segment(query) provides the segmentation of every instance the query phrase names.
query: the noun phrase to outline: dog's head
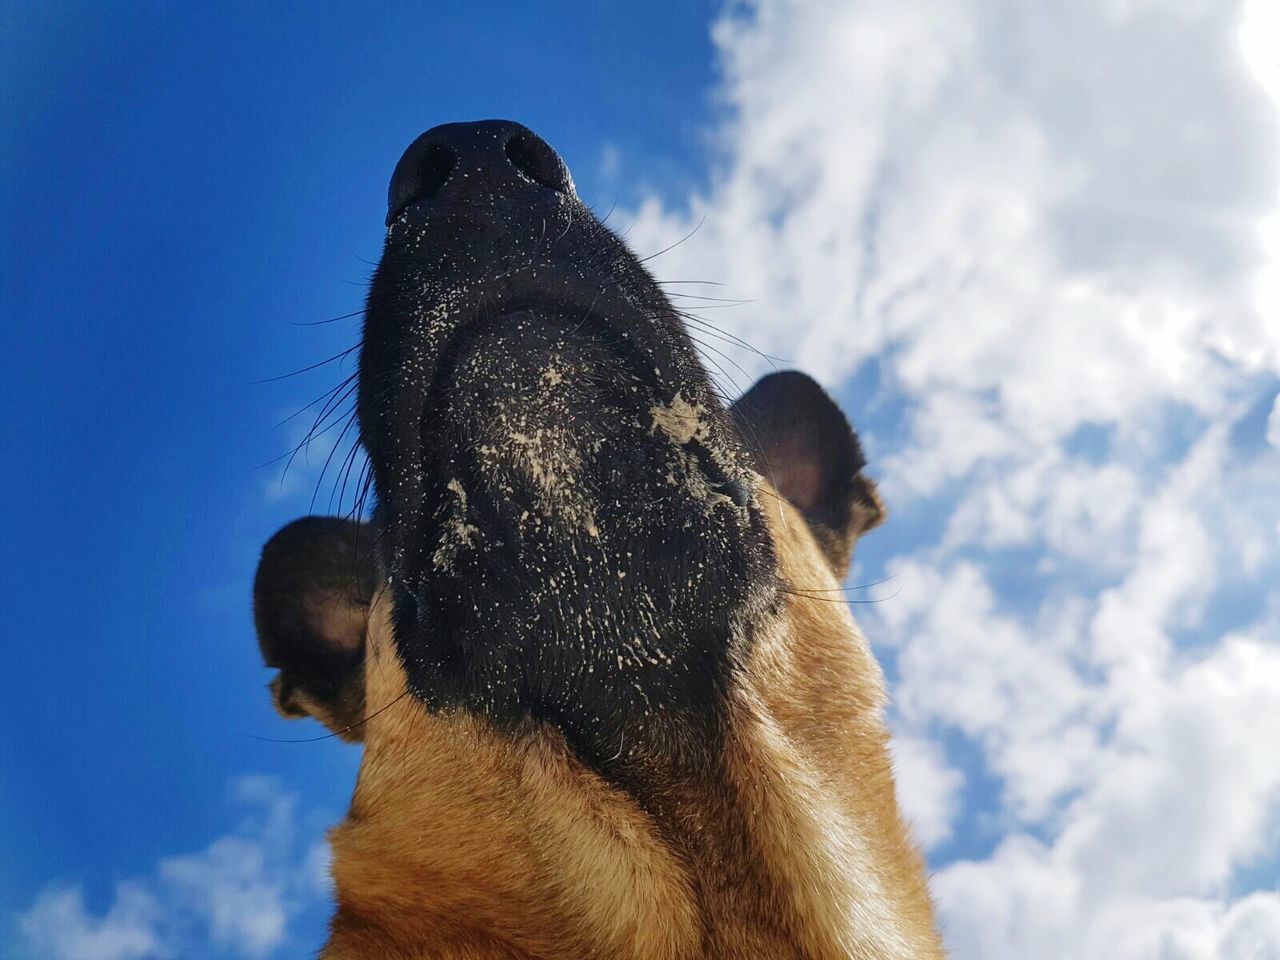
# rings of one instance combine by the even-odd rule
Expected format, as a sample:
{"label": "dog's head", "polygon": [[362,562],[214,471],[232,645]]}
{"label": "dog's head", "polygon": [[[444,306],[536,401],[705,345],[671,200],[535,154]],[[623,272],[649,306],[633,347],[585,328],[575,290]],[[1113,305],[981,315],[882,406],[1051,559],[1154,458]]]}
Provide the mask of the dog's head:
{"label": "dog's head", "polygon": [[856,538],[883,516],[857,440],[844,416],[816,383],[799,373],[772,373],[727,408],[704,370],[679,314],[633,254],[578,200],[565,165],[546,143],[519,124],[494,121],[436,127],[411,144],[392,176],[385,248],[368,295],[356,406],[377,500],[371,522],[309,517],[286,526],[265,546],[255,585],[255,617],[277,707],[287,716],[310,715],[366,749],[350,814],[332,836],[339,907],[326,956],[893,956],[939,956],[921,865],[898,816],[885,744],[880,673],[838,593]]}
{"label": "dog's head", "polygon": [[843,575],[855,538],[882,515],[856,439],[843,415],[813,380],[796,373],[771,374],[726,410],[678,313],[636,257],[580,202],[563,161],[544,141],[518,123],[489,121],[436,127],[409,146],[391,179],[385,248],[368,296],[359,373],[358,410],[362,442],[371,462],[377,501],[371,526],[308,517],[282,530],[265,548],[254,599],[266,662],[281,669],[272,689],[282,713],[311,713],[347,738],[359,738],[363,713],[364,609],[382,584],[391,607],[391,638],[412,694],[430,709],[465,707],[504,725],[531,719],[555,724],[589,763],[617,755],[622,729],[668,732],[714,728],[719,697],[757,622],[778,603],[780,579],[769,515],[778,494],[799,509],[827,566]]}

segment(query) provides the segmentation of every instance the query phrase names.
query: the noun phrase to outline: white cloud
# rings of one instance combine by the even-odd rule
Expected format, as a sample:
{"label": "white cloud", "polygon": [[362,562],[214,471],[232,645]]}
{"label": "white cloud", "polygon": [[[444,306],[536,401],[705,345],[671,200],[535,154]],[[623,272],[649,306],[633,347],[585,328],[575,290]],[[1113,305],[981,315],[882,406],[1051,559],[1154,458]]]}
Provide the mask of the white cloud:
{"label": "white cloud", "polygon": [[[1280,153],[1280,32],[1274,0],[1093,0],[1045,5],[1001,0],[762,1],[731,6],[714,31],[723,71],[717,165],[703,193],[640,202],[627,238],[644,254],[694,235],[650,263],[661,278],[722,282],[710,294],[749,301],[705,316],[766,353],[786,358],[836,386],[875,359],[881,404],[903,411],[888,429],[859,415],[891,505],[941,504],[919,545],[887,565],[897,575],[893,600],[860,611],[895,668],[897,761],[903,803],[925,845],[942,851],[965,830],[988,831],[964,849],[995,844],[989,857],[935,865],[940,912],[957,958],[1280,958],[1280,895],[1250,890],[1280,867],[1280,515],[1274,489],[1280,470],[1280,406],[1265,427],[1269,445],[1236,445],[1233,430],[1274,394],[1280,363]],[[998,778],[997,812],[965,809],[970,772]],[[965,739],[981,752],[981,772],[946,754],[939,734]],[[756,372],[763,360],[744,351],[733,359]],[[1094,431],[1094,450],[1077,449],[1080,430]]]}
{"label": "white cloud", "polygon": [[1066,957],[1076,960],[1270,960],[1280,957],[1280,893],[1258,892],[1232,902],[1202,897],[1112,897],[1103,903],[1092,901],[1078,874],[1056,862],[1052,851],[1023,835],[1008,838],[987,862],[957,864],[935,877],[933,886],[943,912],[944,933],[955,957]]}
{"label": "white cloud", "polygon": [[[878,618],[880,640],[900,644],[897,661],[900,678],[894,696],[906,731],[927,730],[937,723],[957,729],[983,746],[991,769],[1003,777],[1009,810],[1023,820],[1036,822],[1048,814],[1054,801],[1079,785],[1096,753],[1097,695],[1075,666],[1079,653],[1079,638],[1032,630],[996,609],[996,597],[975,564],[960,561],[938,569],[906,558],[899,562],[901,591]],[[1043,762],[1047,751],[1055,758],[1051,765]]]}
{"label": "white cloud", "polygon": [[[1261,863],[1279,871],[1280,785],[1280,627],[1274,609],[1280,553],[1274,533],[1259,548],[1266,570],[1255,589],[1263,612],[1251,628],[1220,635],[1201,628],[1205,604],[1219,586],[1238,587],[1250,567],[1238,554],[1239,535],[1227,515],[1252,524],[1274,514],[1274,478],[1280,474],[1280,456],[1265,455],[1260,465],[1239,464],[1227,446],[1225,429],[1209,429],[1134,510],[1137,535],[1124,577],[1108,589],[1046,599],[1030,616],[1004,609],[986,574],[1000,565],[955,559],[946,544],[898,561],[900,590],[894,602],[877,606],[868,626],[897,653],[899,725],[912,737],[939,727],[961,731],[981,747],[986,765],[1003,783],[1000,811],[1009,833],[987,861],[945,865],[934,882],[951,943],[959,957],[1249,957],[1274,955],[1263,952],[1234,953],[1238,917],[1278,915],[1280,899],[1234,903],[1230,893],[1240,869]],[[1280,952],[1276,927],[1258,920],[1251,936]],[[1174,637],[1190,626],[1196,646],[1181,647]],[[927,781],[908,779],[902,790],[931,789]]]}
{"label": "white cloud", "polygon": [[299,815],[296,797],[282,791],[276,780],[248,775],[232,783],[233,798],[249,811],[236,830],[213,841],[201,852],[161,859],[151,877],[118,882],[109,904],[100,914],[86,907],[82,888],[60,882],[45,889],[19,918],[19,929],[32,956],[48,960],[139,960],[211,954],[248,958],[265,958],[287,943],[287,926],[293,915],[328,898],[327,847],[311,836],[315,824]]}
{"label": "white cloud", "polygon": [[962,773],[948,765],[944,750],[936,743],[923,737],[898,733],[893,740],[893,759],[896,782],[905,816],[910,823],[915,837],[927,850],[951,839],[955,814],[964,780]]}
{"label": "white cloud", "polygon": [[127,960],[165,955],[158,938],[157,927],[161,917],[161,907],[152,894],[142,885],[126,882],[117,885],[112,904],[102,916],[94,916],[86,909],[82,890],[77,887],[57,886],[46,889],[20,920],[20,930],[37,956],[63,960]]}
{"label": "white cloud", "polygon": [[1204,347],[1215,342],[1231,355],[1276,363],[1277,339],[1252,313],[1247,293],[1263,257],[1254,230],[1275,189],[1266,98],[1247,76],[1231,45],[1238,14],[1223,4],[1137,4],[1123,17],[1115,4],[1027,5],[1009,1],[885,3],[764,3],[724,20],[716,34],[725,64],[725,99],[736,112],[721,138],[726,159],[710,191],[667,210],[656,200],[642,206],[629,235],[641,250],[663,249],[706,217],[700,232],[654,262],[663,276],[716,279],[755,303],[723,314],[759,346],[836,379],[863,358],[898,345],[895,372],[915,392],[998,388],[997,408],[1035,439],[1090,417],[1116,416],[1174,390],[1204,404],[1225,387]]}

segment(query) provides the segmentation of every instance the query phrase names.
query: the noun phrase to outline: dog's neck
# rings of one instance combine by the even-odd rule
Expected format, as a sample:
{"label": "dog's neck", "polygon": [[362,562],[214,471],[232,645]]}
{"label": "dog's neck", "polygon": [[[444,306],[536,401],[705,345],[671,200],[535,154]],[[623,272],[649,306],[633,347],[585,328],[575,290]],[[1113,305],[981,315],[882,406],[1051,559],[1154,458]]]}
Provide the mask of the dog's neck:
{"label": "dog's neck", "polygon": [[397,656],[376,638],[389,636],[384,603],[374,605],[367,674],[370,713],[366,752],[349,817],[331,835],[338,909],[323,960],[532,957],[565,958],[824,957],[940,957],[919,863],[898,816],[886,747],[881,674],[844,604],[828,602],[837,584],[818,557],[798,516],[774,522],[783,580],[807,588],[787,595],[780,618],[761,627],[728,695],[723,737],[706,767],[654,779],[640,798],[583,766],[553,728],[532,725],[513,734],[467,712],[429,713],[408,695]]}

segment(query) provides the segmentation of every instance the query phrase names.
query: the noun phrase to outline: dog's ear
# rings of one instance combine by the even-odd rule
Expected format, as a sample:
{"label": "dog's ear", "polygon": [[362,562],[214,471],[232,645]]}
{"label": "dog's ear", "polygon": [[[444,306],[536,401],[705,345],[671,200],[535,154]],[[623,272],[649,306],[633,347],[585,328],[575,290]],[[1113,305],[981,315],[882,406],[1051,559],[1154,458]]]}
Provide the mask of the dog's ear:
{"label": "dog's ear", "polygon": [[311,516],[292,522],[277,532],[264,546],[255,579],[253,605],[259,644],[266,665],[280,670],[269,686],[276,709],[285,717],[313,716],[348,742],[361,740],[365,703],[364,680],[365,636],[370,605],[378,583],[371,532],[366,524],[336,518]]}
{"label": "dog's ear", "polygon": [[746,448],[756,454],[758,471],[771,481],[776,491],[796,507],[804,516],[838,577],[846,575],[857,538],[884,520],[884,508],[873,481],[862,473],[866,461],[855,432],[835,402],[811,377],[793,370],[764,376],[730,408],[730,415]]}

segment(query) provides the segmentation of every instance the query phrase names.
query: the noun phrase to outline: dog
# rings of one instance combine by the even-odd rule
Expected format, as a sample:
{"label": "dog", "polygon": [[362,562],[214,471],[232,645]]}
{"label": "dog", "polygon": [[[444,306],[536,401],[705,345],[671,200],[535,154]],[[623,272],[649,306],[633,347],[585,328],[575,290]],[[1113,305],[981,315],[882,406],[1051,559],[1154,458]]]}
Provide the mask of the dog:
{"label": "dog", "polygon": [[264,547],[254,586],[255,622],[277,709],[286,716],[311,716],[365,749],[350,811],[330,835],[336,907],[323,960],[495,960],[499,958],[941,958],[921,857],[900,815],[886,742],[884,678],[839,591],[856,540],[884,517],[856,435],[834,401],[803,373],[772,373],[726,408],[678,313],[635,256],[578,200],[567,166],[546,142],[516,122],[487,121],[436,126],[407,148],[390,181],[386,244],[367,296],[355,410],[377,500],[369,522],[309,516],[284,527]]}

